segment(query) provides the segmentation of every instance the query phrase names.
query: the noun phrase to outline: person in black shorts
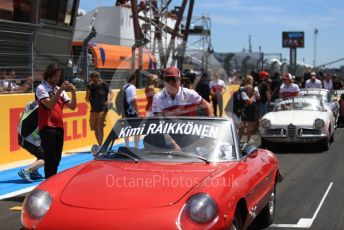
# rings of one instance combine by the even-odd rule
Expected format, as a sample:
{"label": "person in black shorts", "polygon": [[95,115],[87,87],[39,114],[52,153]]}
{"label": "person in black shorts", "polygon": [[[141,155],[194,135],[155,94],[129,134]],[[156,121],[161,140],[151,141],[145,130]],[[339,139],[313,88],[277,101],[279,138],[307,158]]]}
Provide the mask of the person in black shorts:
{"label": "person in black shorts", "polygon": [[242,93],[242,98],[245,102],[244,109],[241,118],[243,125],[243,126],[239,128],[239,139],[240,141],[242,137],[245,129],[246,127],[247,139],[247,143],[251,143],[255,142],[251,138],[253,132],[255,128],[256,112],[256,101],[254,93],[254,89],[252,85],[246,85],[244,86],[245,90],[243,94]]}
{"label": "person in black shorts", "polygon": [[261,120],[263,116],[267,113],[268,109],[268,105],[269,105],[271,101],[271,97],[270,90],[268,82],[269,73],[264,71],[262,71],[259,73],[260,79],[260,81],[257,87],[258,87],[260,98],[259,96],[259,100],[257,100],[258,107],[258,111],[257,112],[259,116],[259,121]]}
{"label": "person in black shorts", "polygon": [[111,100],[112,102],[113,94],[111,90],[110,90],[108,85],[102,80],[98,72],[92,72],[90,75],[90,81],[87,87],[87,90],[85,100],[91,104],[90,120],[89,121],[91,130],[95,132],[95,136],[99,146],[101,146],[103,141],[104,133],[105,120],[107,115],[108,109],[112,107]]}
{"label": "person in black shorts", "polygon": [[269,87],[271,91],[271,100],[272,102],[279,98],[280,94],[279,93],[280,88],[282,84],[282,80],[279,72],[275,72],[271,79],[271,83],[270,83]]}

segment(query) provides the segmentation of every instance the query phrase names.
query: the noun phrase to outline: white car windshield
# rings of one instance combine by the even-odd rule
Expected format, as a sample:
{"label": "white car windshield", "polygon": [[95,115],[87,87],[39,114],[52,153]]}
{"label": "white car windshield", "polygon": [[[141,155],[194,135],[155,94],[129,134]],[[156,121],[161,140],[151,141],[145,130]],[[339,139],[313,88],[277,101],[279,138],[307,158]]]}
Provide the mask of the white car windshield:
{"label": "white car windshield", "polygon": [[315,98],[307,98],[300,97],[296,98],[292,98],[280,101],[276,106],[275,105],[274,111],[279,111],[296,110],[315,111],[324,111],[324,109],[320,101],[321,100],[319,100]]}
{"label": "white car windshield", "polygon": [[[121,119],[117,121],[113,129],[98,155],[97,159],[118,160],[150,161],[187,162],[220,162],[236,160],[237,157],[231,121],[226,119],[174,118],[158,117],[160,118],[130,119]],[[134,137],[140,138],[138,148],[134,148]],[[129,143],[130,147],[124,147],[124,138],[129,138]]]}
{"label": "white car windshield", "polygon": [[316,89],[301,89],[300,91],[300,95],[303,96],[314,96],[318,98],[323,100],[325,103],[330,102],[331,98],[331,97],[330,93],[326,90]]}

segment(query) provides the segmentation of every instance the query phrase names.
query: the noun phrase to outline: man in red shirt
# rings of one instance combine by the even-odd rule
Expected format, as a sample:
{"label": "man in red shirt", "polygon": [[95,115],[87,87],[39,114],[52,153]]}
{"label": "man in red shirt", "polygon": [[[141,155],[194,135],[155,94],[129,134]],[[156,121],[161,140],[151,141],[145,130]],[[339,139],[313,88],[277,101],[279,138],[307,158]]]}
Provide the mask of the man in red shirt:
{"label": "man in red shirt", "polygon": [[[76,108],[76,99],[75,86],[66,81],[65,80],[59,88],[56,84],[60,81],[62,69],[58,64],[49,64],[46,69],[43,76],[44,80],[36,89],[36,96],[39,101],[38,120],[39,131],[41,140],[41,145],[44,151],[44,162],[45,160],[44,170],[46,179],[57,173],[58,166],[61,158],[64,140],[63,117],[63,109],[64,105],[73,110]],[[70,90],[72,95],[72,99],[69,98],[64,89]]]}

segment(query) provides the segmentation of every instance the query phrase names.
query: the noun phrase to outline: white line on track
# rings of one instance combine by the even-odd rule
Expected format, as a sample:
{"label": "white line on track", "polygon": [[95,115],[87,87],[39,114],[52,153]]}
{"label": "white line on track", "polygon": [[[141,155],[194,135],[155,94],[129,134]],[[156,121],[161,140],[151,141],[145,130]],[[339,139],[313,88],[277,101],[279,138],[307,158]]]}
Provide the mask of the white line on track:
{"label": "white line on track", "polygon": [[15,192],[8,193],[0,196],[0,200],[2,200],[13,197],[23,194],[27,193],[33,190],[36,186],[32,186],[32,187],[27,188],[15,191]]}
{"label": "white line on track", "polygon": [[297,224],[273,224],[269,227],[287,228],[311,228],[311,227],[319,212],[330,190],[333,184],[333,182],[331,182],[324,195],[322,199],[319,204],[319,205],[314,214],[312,218],[300,218],[300,219]]}

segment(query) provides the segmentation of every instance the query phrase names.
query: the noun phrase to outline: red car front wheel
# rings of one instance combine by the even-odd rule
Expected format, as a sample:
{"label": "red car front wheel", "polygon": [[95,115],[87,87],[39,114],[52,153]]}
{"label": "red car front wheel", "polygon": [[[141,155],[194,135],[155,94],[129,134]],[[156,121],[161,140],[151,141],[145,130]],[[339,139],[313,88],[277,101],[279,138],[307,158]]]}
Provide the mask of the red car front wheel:
{"label": "red car front wheel", "polygon": [[269,201],[263,209],[260,214],[260,223],[262,227],[267,227],[271,225],[273,223],[275,215],[276,201],[276,186],[274,186],[274,188],[270,195],[270,197]]}
{"label": "red car front wheel", "polygon": [[242,230],[242,221],[240,213],[240,210],[236,209],[235,215],[233,219],[232,226],[231,224],[230,230]]}

